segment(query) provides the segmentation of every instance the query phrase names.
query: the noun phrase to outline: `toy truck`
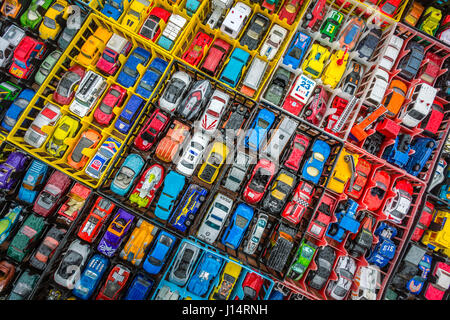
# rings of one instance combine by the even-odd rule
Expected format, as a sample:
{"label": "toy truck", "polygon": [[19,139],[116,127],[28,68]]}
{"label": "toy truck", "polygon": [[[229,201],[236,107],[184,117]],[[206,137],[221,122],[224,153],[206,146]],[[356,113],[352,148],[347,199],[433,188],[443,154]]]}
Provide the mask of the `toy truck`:
{"label": "toy truck", "polygon": [[351,233],[357,233],[360,225],[360,222],[356,219],[356,215],[358,207],[358,203],[351,199],[348,199],[346,204],[343,206],[342,210],[336,212],[335,215],[338,221],[330,224],[326,233],[326,236],[330,237],[338,242],[342,242],[344,240],[346,231],[348,231]]}
{"label": "toy truck", "polygon": [[411,136],[407,134],[400,134],[396,138],[394,144],[387,147],[384,152],[382,157],[388,161],[388,162],[402,167],[407,164],[409,157],[411,138]]}
{"label": "toy truck", "polygon": [[425,231],[424,235],[421,241],[422,243],[432,250],[437,251],[442,251],[446,256],[450,256],[450,212],[442,210],[438,210],[436,214],[427,231]]}
{"label": "toy truck", "polygon": [[177,37],[185,25],[187,20],[181,16],[176,14],[172,14],[169,19],[167,24],[158,41],[158,45],[162,47],[167,50],[171,50],[174,44]]}
{"label": "toy truck", "polygon": [[206,24],[210,26],[211,29],[215,29],[217,26],[217,24],[224,12],[229,8],[230,8],[233,3],[233,0],[212,0],[212,12],[208,19]]}
{"label": "toy truck", "polygon": [[44,43],[40,41],[34,39],[26,35],[21,41],[14,51],[13,61],[9,69],[9,73],[16,77],[20,79],[27,79],[35,68],[36,63],[34,63],[34,59],[41,59],[45,52],[46,48]]}

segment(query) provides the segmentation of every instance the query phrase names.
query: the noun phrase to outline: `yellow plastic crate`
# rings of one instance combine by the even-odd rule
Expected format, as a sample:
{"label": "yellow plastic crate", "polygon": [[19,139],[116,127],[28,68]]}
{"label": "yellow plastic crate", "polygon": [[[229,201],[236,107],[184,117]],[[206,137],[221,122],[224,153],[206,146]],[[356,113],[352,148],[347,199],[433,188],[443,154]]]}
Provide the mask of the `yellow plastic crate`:
{"label": "yellow plastic crate", "polygon": [[374,12],[381,16],[384,20],[389,19],[394,21],[399,22],[410,0],[402,0],[400,3],[394,16],[390,17],[381,12],[378,6],[385,0],[378,0],[376,5],[371,3],[357,0],[327,0],[327,4],[331,5],[334,4],[335,8],[338,8],[342,13],[347,13],[351,10],[353,10],[354,4],[358,4],[359,7],[366,7],[366,11]]}
{"label": "yellow plastic crate", "polygon": [[[132,43],[132,50],[138,46],[152,52],[152,59],[159,57],[168,62],[168,67],[158,83],[156,89],[162,83],[172,62],[171,56],[159,49],[152,43],[130,33],[119,26],[112,23],[95,14],[91,13],[70,45],[62,55],[53,69],[28,106],[24,111],[13,129],[8,135],[7,140],[53,167],[65,173],[74,179],[82,182],[94,188],[98,187],[115,158],[120,153],[120,149],[110,162],[103,174],[99,180],[93,179],[84,173],[84,168],[80,171],[74,169],[67,164],[67,158],[81,134],[85,129],[93,129],[101,133],[102,139],[97,148],[85,154],[90,157],[94,155],[98,148],[108,137],[113,137],[121,143],[121,148],[125,147],[129,137],[139,119],[149,105],[152,95],[145,103],[128,134],[124,135],[114,129],[115,122],[128,101],[135,90],[146,68],[139,66],[138,71],[140,75],[134,86],[127,89],[127,98],[120,109],[115,108],[113,112],[117,115],[108,127],[103,127],[95,123],[93,117],[94,110],[100,103],[107,90],[101,96],[89,115],[81,119],[69,110],[69,106],[60,106],[52,100],[52,96],[63,73],[72,65],[78,64],[86,68],[86,71],[93,70],[100,74],[93,65],[86,66],[79,63],[76,58],[82,45],[87,39],[100,26],[105,28],[124,37]],[[81,126],[75,138],[63,141],[69,146],[63,157],[58,159],[47,153],[45,147],[55,127],[45,126],[42,130],[48,134],[47,140],[41,147],[37,149],[25,143],[23,138],[26,131],[39,112],[48,101],[60,107],[62,115],[69,115],[79,120]],[[114,76],[105,77],[109,87],[116,82],[120,69]],[[123,67],[127,58],[120,55],[119,59]],[[154,90],[153,94],[158,90]]]}

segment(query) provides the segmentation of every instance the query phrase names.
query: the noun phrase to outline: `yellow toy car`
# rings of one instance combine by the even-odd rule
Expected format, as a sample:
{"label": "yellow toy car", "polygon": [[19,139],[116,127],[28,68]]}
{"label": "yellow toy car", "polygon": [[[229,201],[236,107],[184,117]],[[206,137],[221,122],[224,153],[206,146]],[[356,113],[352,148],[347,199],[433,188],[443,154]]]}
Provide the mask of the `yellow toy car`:
{"label": "yellow toy car", "polygon": [[[355,169],[359,159],[359,155],[354,154],[350,153],[345,149],[343,149],[340,154],[337,161],[334,169],[330,177],[330,180],[327,188],[339,194],[344,193],[345,186],[349,179],[356,176]],[[349,186],[353,186],[354,182],[355,181],[351,181]]]}
{"label": "yellow toy car", "polygon": [[98,27],[94,34],[90,36],[81,48],[80,52],[77,57],[78,62],[86,66],[92,65],[95,66],[97,62],[107,43],[111,37],[113,33],[102,27]]}
{"label": "yellow toy car", "polygon": [[61,158],[69,146],[63,141],[68,138],[73,138],[76,136],[78,129],[80,125],[79,121],[65,114],[58,122],[52,136],[47,144],[46,148],[47,152],[57,158]]}
{"label": "yellow toy car", "polygon": [[220,142],[215,142],[206,160],[201,167],[198,173],[198,178],[203,181],[211,185],[215,180],[218,174],[221,167],[225,161],[228,154],[228,147],[224,144]]}
{"label": "yellow toy car", "polygon": [[439,27],[439,23],[442,17],[442,13],[441,10],[439,10],[433,7],[428,7],[423,14],[424,19],[422,23],[420,24],[419,29],[428,34],[434,36]]}
{"label": "yellow toy car", "polygon": [[325,61],[330,57],[330,53],[328,49],[318,44],[313,44],[308,56],[305,60],[302,65],[302,69],[305,75],[309,76],[315,79],[320,77],[325,65]]}
{"label": "yellow toy car", "polygon": [[150,244],[153,240],[158,230],[157,227],[141,219],[139,219],[136,227],[133,231],[129,239],[120,253],[120,257],[125,260],[130,262],[135,265],[139,266],[143,259],[145,255],[146,250]]}
{"label": "yellow toy car", "polygon": [[339,50],[332,55],[329,63],[321,78],[324,85],[328,85],[333,89],[337,86],[341,79],[345,71],[349,55],[346,51]]}
{"label": "yellow toy car", "polygon": [[50,39],[54,41],[62,28],[60,24],[57,22],[57,18],[61,15],[63,19],[67,19],[69,12],[67,9],[69,4],[64,0],[57,0],[47,11],[39,28],[39,33],[40,37],[44,40]]}
{"label": "yellow toy car", "polygon": [[443,210],[438,210],[432,222],[433,226],[434,225],[438,227],[433,230],[426,230],[422,238],[421,242],[426,246],[431,249],[435,251],[439,251],[448,257],[450,257],[450,212]]}
{"label": "yellow toy car", "polygon": [[149,12],[150,4],[149,0],[133,0],[130,5],[127,12],[122,19],[121,24],[123,26],[130,31],[134,32],[138,31],[141,24],[145,19]]}
{"label": "yellow toy car", "polygon": [[228,300],[235,284],[241,272],[242,268],[241,266],[231,261],[229,261],[225,266],[222,273],[221,277],[220,282],[217,286],[213,291],[210,297],[210,300]]}

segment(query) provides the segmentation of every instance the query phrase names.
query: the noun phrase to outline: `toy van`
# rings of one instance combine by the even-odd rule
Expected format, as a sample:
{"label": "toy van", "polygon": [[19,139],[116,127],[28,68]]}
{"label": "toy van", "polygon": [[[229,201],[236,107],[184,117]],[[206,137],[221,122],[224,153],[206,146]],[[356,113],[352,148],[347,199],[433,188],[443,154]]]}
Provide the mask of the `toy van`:
{"label": "toy van", "polygon": [[92,109],[106,88],[107,84],[106,80],[100,75],[91,70],[89,70],[83,78],[76,92],[75,98],[68,109],[77,115],[82,118],[88,114]]}
{"label": "toy van", "polygon": [[411,128],[416,126],[427,116],[431,109],[437,90],[431,86],[425,83],[419,83],[411,90],[410,96],[411,102],[407,106],[403,114],[399,117],[404,125]]}
{"label": "toy van", "polygon": [[292,135],[295,131],[298,125],[298,122],[288,117],[284,117],[280,122],[277,128],[274,129],[270,139],[264,148],[263,153],[267,154],[267,156],[276,161],[278,160],[281,153],[290,139]]}
{"label": "toy van", "polygon": [[167,24],[163,31],[161,36],[158,41],[158,45],[162,47],[167,50],[171,50],[176,39],[178,35],[183,28],[186,23],[186,19],[181,16],[176,14],[172,14],[169,19]]}
{"label": "toy van", "polygon": [[96,67],[101,71],[107,74],[112,75],[119,69],[120,65],[119,59],[119,55],[123,55],[126,56],[131,49],[132,45],[131,42],[122,37],[117,34],[113,34],[107,43],[105,48],[101,57],[98,61]]}
{"label": "toy van", "polygon": [[242,73],[242,70],[247,63],[250,57],[250,54],[243,50],[239,48],[235,48],[230,57],[225,67],[222,72],[219,80],[225,83],[234,88],[238,83]]}
{"label": "toy van", "polygon": [[251,8],[245,4],[241,2],[237,2],[235,6],[231,8],[224,20],[220,28],[221,32],[227,35],[233,39],[236,39],[243,28],[247,20],[251,13]]}
{"label": "toy van", "polygon": [[144,104],[144,100],[136,95],[132,95],[128,101],[126,105],[119,116],[115,124],[115,129],[124,134],[127,134],[134,122],[141,108]]}
{"label": "toy van", "polygon": [[256,57],[255,57],[247,71],[246,75],[242,83],[243,86],[240,91],[245,94],[251,97],[255,94],[255,92],[259,87],[265,73],[268,63]]}

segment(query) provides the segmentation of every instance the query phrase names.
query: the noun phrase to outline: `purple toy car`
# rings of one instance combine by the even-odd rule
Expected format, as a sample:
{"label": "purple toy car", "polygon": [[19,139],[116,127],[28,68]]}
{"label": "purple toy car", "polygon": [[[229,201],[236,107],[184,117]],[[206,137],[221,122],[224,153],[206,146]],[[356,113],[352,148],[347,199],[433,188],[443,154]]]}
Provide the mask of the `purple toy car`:
{"label": "purple toy car", "polygon": [[0,189],[8,191],[15,185],[18,180],[18,176],[21,172],[25,170],[29,157],[21,152],[12,152],[4,163],[0,164]]}
{"label": "purple toy car", "polygon": [[103,236],[97,248],[103,254],[108,257],[112,257],[120,245],[125,235],[128,231],[134,218],[134,216],[122,209],[119,209],[116,215]]}

